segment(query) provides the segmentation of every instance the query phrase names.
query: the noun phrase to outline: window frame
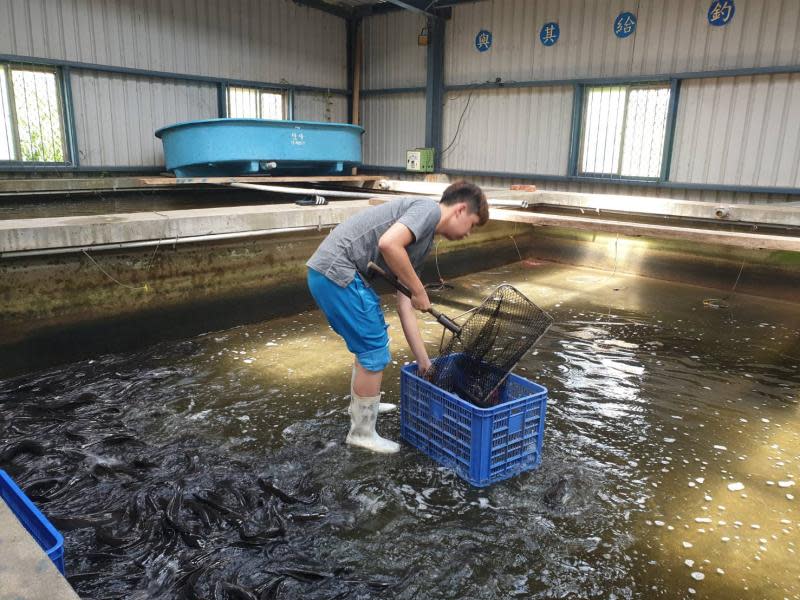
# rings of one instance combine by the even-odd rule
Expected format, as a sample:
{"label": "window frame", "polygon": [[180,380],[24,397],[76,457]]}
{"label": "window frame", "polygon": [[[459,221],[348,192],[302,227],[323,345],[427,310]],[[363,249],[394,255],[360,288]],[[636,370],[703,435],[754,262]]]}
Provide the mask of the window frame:
{"label": "window frame", "polygon": [[[7,98],[9,105],[9,118],[13,140],[12,151],[17,158],[11,159],[0,159],[0,167],[9,166],[35,167],[40,166],[73,166],[73,158],[70,149],[70,135],[65,98],[65,76],[62,68],[54,66],[7,61],[1,61],[0,67],[5,73],[5,89],[0,91]],[[31,161],[21,159],[22,153],[15,95],[12,74],[13,70],[48,73],[54,76],[55,83],[56,105],[60,130],[62,161]]]}
{"label": "window frame", "polygon": [[[291,112],[289,106],[291,96],[288,89],[284,88],[259,87],[229,84],[225,86],[225,116],[231,118],[245,118],[266,119],[262,116],[250,117],[231,117],[231,94],[232,90],[244,90],[257,93],[256,107],[259,114],[261,113],[261,95],[265,93],[277,95],[281,96],[281,111],[282,115],[279,120],[290,120],[290,116]],[[276,120],[271,118],[265,120]]]}
{"label": "window frame", "polygon": [[[575,153],[576,159],[574,165],[573,176],[583,179],[593,180],[660,182],[666,180],[665,175],[668,169],[671,156],[672,134],[671,130],[674,125],[674,114],[677,98],[676,86],[669,80],[658,80],[638,82],[611,82],[599,84],[584,84],[580,86],[578,122]],[[625,138],[630,95],[632,91],[649,89],[664,90],[668,91],[667,110],[661,147],[661,160],[658,175],[651,176],[631,175],[621,175],[624,156]],[[614,173],[582,171],[585,149],[585,136],[588,118],[589,92],[593,89],[603,89],[606,88],[623,88],[625,92],[619,155],[617,159]]]}

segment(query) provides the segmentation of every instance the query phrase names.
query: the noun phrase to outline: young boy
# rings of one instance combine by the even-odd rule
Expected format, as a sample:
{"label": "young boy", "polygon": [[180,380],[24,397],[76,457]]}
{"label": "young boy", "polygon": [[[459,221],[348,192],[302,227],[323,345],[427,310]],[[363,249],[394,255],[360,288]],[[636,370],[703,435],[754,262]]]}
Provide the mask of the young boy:
{"label": "young boy", "polygon": [[367,267],[370,260],[392,273],[412,291],[411,299],[398,292],[397,305],[403,331],[421,372],[425,372],[431,365],[418,325],[414,309],[424,311],[432,306],[417,272],[431,249],[434,235],[439,234],[452,241],[467,237],[474,226],[486,224],[488,217],[488,206],[485,195],[478,186],[461,180],[448,186],[438,203],[423,197],[402,197],[364,211],[337,225],[307,262],[309,290],[334,330],[344,338],[348,348],[355,356],[351,382],[350,429],[345,442],[377,452],[392,453],[399,451],[399,445],[378,435],[375,428],[378,413],[395,409],[394,405],[380,403],[380,390],[383,370],[390,361],[389,338],[379,298],[368,284],[374,276]]}

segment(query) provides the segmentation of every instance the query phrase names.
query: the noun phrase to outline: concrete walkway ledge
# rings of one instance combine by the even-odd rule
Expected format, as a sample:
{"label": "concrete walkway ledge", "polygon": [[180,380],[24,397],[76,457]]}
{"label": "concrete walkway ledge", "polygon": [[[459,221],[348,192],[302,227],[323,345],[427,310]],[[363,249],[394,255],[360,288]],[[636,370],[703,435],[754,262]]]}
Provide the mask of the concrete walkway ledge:
{"label": "concrete walkway ledge", "polygon": [[45,553],[28,533],[4,501],[0,498],[0,600],[80,600],[78,596]]}
{"label": "concrete walkway ledge", "polygon": [[317,227],[321,229],[332,227],[370,205],[366,200],[335,201],[327,205],[303,207],[292,204],[278,204],[169,211],[47,218],[0,220],[0,254],[68,248],[80,248],[101,245],[160,240],[166,244],[181,238],[271,230]]}

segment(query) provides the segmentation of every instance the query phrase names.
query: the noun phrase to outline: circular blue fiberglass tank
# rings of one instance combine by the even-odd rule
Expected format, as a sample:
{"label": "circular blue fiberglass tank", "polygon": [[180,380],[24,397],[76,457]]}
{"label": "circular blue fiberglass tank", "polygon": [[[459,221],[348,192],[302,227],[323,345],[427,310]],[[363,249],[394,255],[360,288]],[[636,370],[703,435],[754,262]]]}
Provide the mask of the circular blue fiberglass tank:
{"label": "circular blue fiberglass tank", "polygon": [[177,177],[196,177],[250,175],[258,173],[312,175],[337,174],[360,164],[362,159],[362,136],[364,129],[358,125],[321,122],[231,118],[222,118],[179,123],[156,130],[155,135],[162,140],[167,171],[173,171]]}

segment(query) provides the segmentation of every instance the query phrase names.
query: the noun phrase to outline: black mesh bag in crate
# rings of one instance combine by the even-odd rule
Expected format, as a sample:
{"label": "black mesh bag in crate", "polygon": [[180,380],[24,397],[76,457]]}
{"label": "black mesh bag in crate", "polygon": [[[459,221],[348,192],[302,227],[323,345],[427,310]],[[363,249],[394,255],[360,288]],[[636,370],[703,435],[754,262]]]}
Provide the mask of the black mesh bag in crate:
{"label": "black mesh bag in crate", "polygon": [[[428,310],[451,334],[440,346],[440,357],[449,359],[435,361],[425,378],[438,387],[455,394],[479,407],[491,407],[501,401],[500,386],[511,371],[523,357],[539,340],[553,323],[552,318],[511,285],[505,284],[495,289],[480,305],[471,311],[461,326],[433,308]],[[371,262],[369,267],[410,298],[410,292],[402,283]]]}
{"label": "black mesh bag in crate", "polygon": [[471,311],[457,333],[452,331],[442,343],[440,349],[440,357],[451,356],[452,360],[436,361],[424,378],[444,390],[454,393],[477,406],[488,407],[496,405],[500,400],[499,388],[502,383],[515,366],[539,340],[553,323],[552,318],[511,285],[504,284],[495,289],[477,308]]}

